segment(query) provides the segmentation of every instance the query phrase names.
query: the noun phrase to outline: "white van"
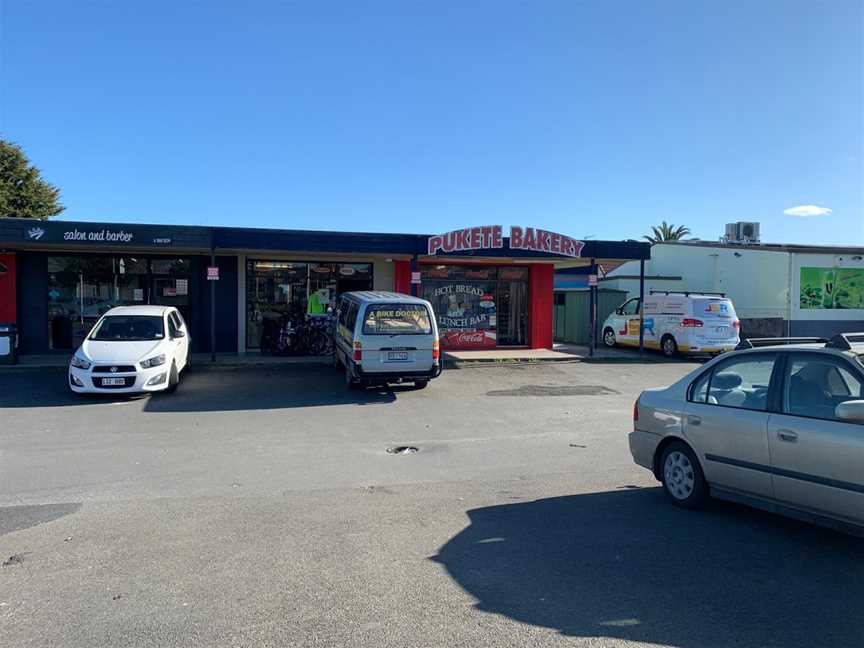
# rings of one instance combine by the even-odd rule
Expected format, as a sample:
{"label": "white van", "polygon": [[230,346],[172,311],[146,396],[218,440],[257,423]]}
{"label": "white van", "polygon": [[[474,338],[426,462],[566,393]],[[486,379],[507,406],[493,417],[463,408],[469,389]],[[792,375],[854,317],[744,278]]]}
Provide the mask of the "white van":
{"label": "white van", "polygon": [[[667,357],[678,353],[709,353],[716,354],[733,350],[739,342],[740,323],[731,300],[719,293],[662,292],[654,291],[645,298],[644,321],[644,343],[647,348],[660,349]],[[602,338],[605,345],[611,347],[617,344],[639,346],[640,299],[636,297],[625,302],[605,320],[602,329]]]}
{"label": "white van", "polygon": [[337,314],[337,325],[334,365],[344,368],[346,385],[351,388],[372,384],[412,381],[417,388],[425,388],[429,380],[439,376],[441,372],[440,350],[437,325],[431,304],[425,300],[398,293],[377,291],[347,292],[341,296]]}

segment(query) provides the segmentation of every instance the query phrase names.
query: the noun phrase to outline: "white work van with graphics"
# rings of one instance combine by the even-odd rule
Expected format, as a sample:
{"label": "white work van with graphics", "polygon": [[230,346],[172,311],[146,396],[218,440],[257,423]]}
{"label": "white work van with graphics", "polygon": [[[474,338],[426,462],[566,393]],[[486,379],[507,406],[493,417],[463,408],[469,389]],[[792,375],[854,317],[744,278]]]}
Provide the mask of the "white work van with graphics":
{"label": "white work van with graphics", "polygon": [[[669,357],[677,353],[720,353],[733,350],[739,342],[740,323],[731,300],[719,293],[653,292],[645,298],[644,319],[644,346],[660,350]],[[627,301],[606,319],[602,328],[602,337],[604,344],[611,347],[617,344],[639,346],[640,301],[638,297]]]}

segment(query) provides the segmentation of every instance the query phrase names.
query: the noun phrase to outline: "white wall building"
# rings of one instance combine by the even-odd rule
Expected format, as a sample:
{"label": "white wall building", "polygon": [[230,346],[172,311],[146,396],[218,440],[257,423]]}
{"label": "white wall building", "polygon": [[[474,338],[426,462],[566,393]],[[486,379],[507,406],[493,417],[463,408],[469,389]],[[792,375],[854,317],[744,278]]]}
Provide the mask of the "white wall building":
{"label": "white wall building", "polygon": [[[864,247],[811,246],[753,243],[720,243],[701,241],[683,241],[653,244],[645,269],[645,291],[658,290],[722,292],[731,298],[742,323],[742,335],[751,337],[763,335],[829,336],[839,332],[864,331]],[[599,280],[601,287],[625,290],[631,297],[639,294],[639,262],[627,262]]]}

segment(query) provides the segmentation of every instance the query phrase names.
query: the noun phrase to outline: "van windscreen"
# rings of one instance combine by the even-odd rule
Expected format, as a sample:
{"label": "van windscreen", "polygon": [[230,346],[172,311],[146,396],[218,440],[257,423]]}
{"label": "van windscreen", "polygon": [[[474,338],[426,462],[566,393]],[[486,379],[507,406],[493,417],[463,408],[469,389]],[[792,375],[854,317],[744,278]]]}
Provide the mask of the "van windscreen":
{"label": "van windscreen", "polygon": [[735,319],[737,318],[732,302],[727,299],[693,299],[693,313],[694,317],[713,317]]}
{"label": "van windscreen", "polygon": [[363,335],[427,335],[432,333],[432,329],[429,312],[426,306],[422,304],[409,304],[394,303],[390,304],[373,304],[368,306],[365,313],[363,328]]}

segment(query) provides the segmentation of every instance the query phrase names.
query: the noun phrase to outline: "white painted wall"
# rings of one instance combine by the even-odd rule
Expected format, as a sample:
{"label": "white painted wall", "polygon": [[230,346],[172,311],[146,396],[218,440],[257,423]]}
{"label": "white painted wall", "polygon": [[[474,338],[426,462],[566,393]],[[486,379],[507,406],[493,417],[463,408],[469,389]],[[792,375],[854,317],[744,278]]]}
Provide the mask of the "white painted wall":
{"label": "white painted wall", "polygon": [[[722,292],[731,298],[740,318],[789,317],[789,255],[784,252],[728,248],[657,244],[652,247],[650,260],[646,262],[646,275],[681,276],[681,281],[646,280],[646,289]],[[639,275],[639,262],[628,262],[610,273],[610,277],[617,275]],[[638,295],[638,280],[623,280],[620,287],[634,296]],[[604,281],[603,287],[617,287],[614,282]]]}
{"label": "white painted wall", "polygon": [[[787,320],[804,321],[864,321],[864,309],[800,309],[800,267],[864,268],[864,260],[858,255],[839,255],[744,249],[732,247],[705,247],[686,245],[657,244],[652,247],[650,260],[645,263],[645,275],[682,276],[681,280],[646,280],[646,293],[650,290],[675,290],[725,292],[732,300],[740,318],[762,318],[781,317]],[[631,297],[639,295],[639,282],[635,279],[613,279],[618,275],[639,275],[639,262],[628,262],[611,272],[608,279],[601,283],[602,287],[626,290]]]}

